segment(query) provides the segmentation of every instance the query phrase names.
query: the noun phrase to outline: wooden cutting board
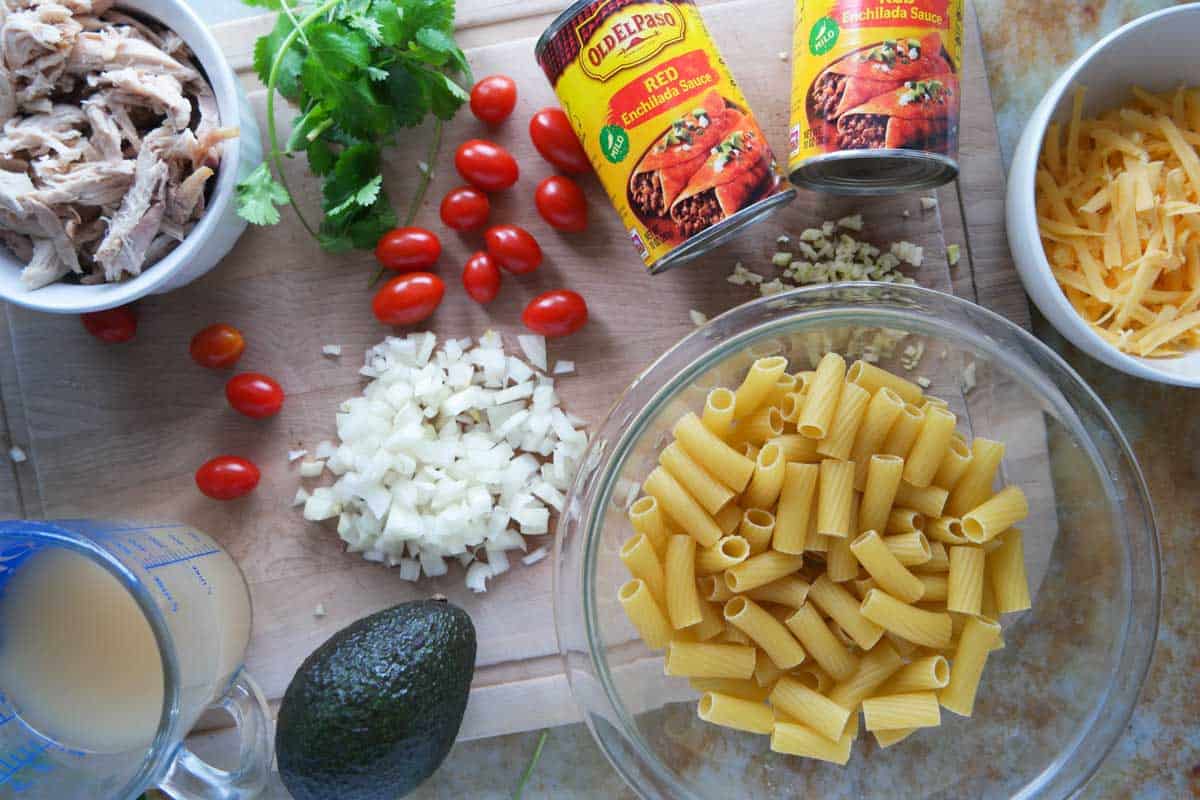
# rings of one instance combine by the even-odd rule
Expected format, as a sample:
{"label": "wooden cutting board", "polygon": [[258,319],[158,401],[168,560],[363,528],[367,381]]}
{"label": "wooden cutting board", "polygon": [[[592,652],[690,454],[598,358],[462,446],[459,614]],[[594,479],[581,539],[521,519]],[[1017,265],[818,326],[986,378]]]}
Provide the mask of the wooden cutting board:
{"label": "wooden cutting board", "polygon": [[[289,504],[300,481],[285,453],[332,436],[337,403],[360,392],[360,353],[388,333],[370,314],[368,280],[376,265],[368,252],[333,256],[321,252],[286,209],[282,225],[249,231],[217,270],[191,286],[141,303],[138,339],[128,346],[105,346],[87,335],[75,319],[0,308],[0,384],[6,430],[31,456],[25,465],[0,464],[0,513],[30,517],[99,516],[181,520],[213,534],[239,561],[251,586],[256,619],[246,666],[273,701],[279,698],[302,658],[335,631],[361,616],[400,601],[444,593],[471,613],[479,634],[478,669],[462,737],[471,739],[579,720],[563,676],[552,619],[551,559],[503,575],[481,597],[464,590],[461,570],[419,585],[399,581],[396,572],[345,553],[332,528],[306,523]],[[536,217],[532,188],[552,170],[533,150],[524,127],[533,110],[557,102],[533,58],[533,43],[559,5],[465,0],[459,7],[460,37],[477,76],[503,71],[517,79],[520,100],[512,118],[492,133],[465,111],[450,125],[419,220],[443,235],[442,271],[451,289],[430,327],[443,336],[476,336],[491,327],[502,331],[513,345],[524,302],[543,290],[569,285],[587,297],[593,317],[583,333],[552,345],[551,359],[574,359],[580,372],[558,382],[569,411],[598,422],[617,395],[641,369],[690,330],[689,308],[713,315],[754,296],[750,287],[733,287],[725,281],[736,260],[767,273],[775,238],[859,210],[867,220],[864,236],[882,244],[903,239],[925,247],[925,264],[914,274],[920,284],[974,300],[1028,328],[1028,305],[1011,264],[1003,231],[1003,176],[974,13],[967,22],[960,181],[938,192],[939,206],[925,210],[917,196],[846,202],[807,194],[781,212],[698,262],[653,278],[646,275],[596,181],[586,178],[592,223],[585,235],[559,235]],[[523,170],[517,187],[493,197],[493,220],[522,223],[538,236],[547,258],[539,273],[506,281],[499,299],[484,310],[458,290],[458,269],[481,238],[444,231],[437,219],[437,202],[458,180],[450,155],[460,141],[475,136],[491,136],[515,153]],[[704,3],[705,19],[777,151],[785,153],[790,68],[776,54],[790,51],[791,5],[767,0]],[[269,373],[282,382],[289,399],[278,418],[255,422],[231,412],[223,398],[224,373],[199,369],[186,354],[193,332],[219,320],[242,328],[250,345],[238,368]],[[243,454],[261,465],[264,480],[252,497],[229,504],[207,500],[194,489],[195,467],[220,452]],[[1008,463],[1035,477],[1025,488],[1049,496],[1043,439],[1028,436],[1028,424],[1042,425],[1036,409],[1000,409],[978,393],[967,398],[973,417],[994,432],[985,418],[1000,410],[1009,425],[1026,427],[1025,453],[1013,448]],[[272,25],[267,16],[217,27],[218,35],[261,115],[265,94],[249,69],[252,41]],[[406,206],[429,138],[415,130],[388,154],[386,186],[396,208]],[[313,217],[319,188],[297,159],[288,177]],[[962,245],[962,262],[949,269],[945,256],[947,244]],[[341,344],[342,358],[322,356],[323,344]],[[284,128],[294,112],[285,106],[278,113]]]}

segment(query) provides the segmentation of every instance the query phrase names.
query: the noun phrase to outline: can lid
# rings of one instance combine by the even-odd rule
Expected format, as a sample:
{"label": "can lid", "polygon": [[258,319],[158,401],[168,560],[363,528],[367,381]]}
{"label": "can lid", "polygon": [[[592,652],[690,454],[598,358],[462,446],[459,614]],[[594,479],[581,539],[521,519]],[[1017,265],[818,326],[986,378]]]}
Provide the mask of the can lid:
{"label": "can lid", "polygon": [[791,183],[806,189],[841,195],[878,195],[895,194],[938,187],[956,178],[959,170],[956,162],[945,155],[920,151],[895,149],[835,151],[808,159],[790,174]]}
{"label": "can lid", "polygon": [[592,2],[592,0],[575,0],[555,18],[541,35],[536,43],[534,48],[535,58],[540,61],[541,56],[551,40],[565,27],[567,23]]}
{"label": "can lid", "polygon": [[649,267],[651,274],[657,274],[665,270],[696,258],[730,239],[744,228],[765,218],[796,197],[795,189],[788,188],[777,192],[739,211],[722,221],[700,232],[688,239]]}

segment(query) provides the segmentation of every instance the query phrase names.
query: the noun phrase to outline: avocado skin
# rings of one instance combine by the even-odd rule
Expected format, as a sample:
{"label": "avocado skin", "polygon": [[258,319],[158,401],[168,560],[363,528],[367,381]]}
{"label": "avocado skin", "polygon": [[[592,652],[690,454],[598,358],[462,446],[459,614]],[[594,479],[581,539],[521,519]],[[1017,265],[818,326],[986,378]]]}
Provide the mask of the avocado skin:
{"label": "avocado skin", "polygon": [[296,800],[394,800],[411,792],[437,769],[453,745],[465,711],[475,663],[476,639],[473,624],[465,611],[444,601],[409,602],[369,615],[333,635],[304,661],[286,690],[277,718],[276,747],[279,771],[284,784]]}

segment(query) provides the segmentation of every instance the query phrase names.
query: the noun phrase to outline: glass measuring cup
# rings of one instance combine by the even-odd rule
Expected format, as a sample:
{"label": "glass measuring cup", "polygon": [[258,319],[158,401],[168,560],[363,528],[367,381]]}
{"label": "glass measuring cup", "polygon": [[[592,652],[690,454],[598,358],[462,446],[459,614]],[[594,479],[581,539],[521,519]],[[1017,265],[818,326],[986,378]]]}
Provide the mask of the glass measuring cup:
{"label": "glass measuring cup", "polygon": [[[126,800],[155,785],[179,800],[242,800],[260,794],[270,766],[269,715],[262,693],[241,668],[252,622],[246,581],[230,556],[208,536],[186,525],[64,521],[0,521],[0,800]],[[189,752],[181,743],[201,714],[210,707],[225,708],[241,729],[240,765],[233,771],[218,770]]]}

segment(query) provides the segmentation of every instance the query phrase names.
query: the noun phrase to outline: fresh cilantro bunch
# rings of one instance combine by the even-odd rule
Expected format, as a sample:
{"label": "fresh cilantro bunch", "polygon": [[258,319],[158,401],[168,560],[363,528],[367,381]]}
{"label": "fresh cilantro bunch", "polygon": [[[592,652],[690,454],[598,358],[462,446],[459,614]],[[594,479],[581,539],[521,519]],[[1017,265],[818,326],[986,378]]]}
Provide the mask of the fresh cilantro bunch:
{"label": "fresh cilantro bunch", "polygon": [[[398,222],[383,188],[380,167],[383,146],[398,144],[397,131],[421,124],[431,112],[436,118],[427,164],[433,165],[440,142],[442,121],[451,119],[468,95],[453,75],[470,82],[469,66],[453,37],[454,0],[325,0],[321,3],[292,0],[245,0],[246,4],[280,11],[274,30],[256,41],[253,66],[267,89],[268,159],[237,186],[238,214],[254,224],[267,225],[279,222],[278,204],[291,203],[304,227],[329,251],[374,247],[379,237]],[[281,159],[303,152],[313,173],[322,177],[323,220],[315,230],[298,210],[284,176]],[[300,108],[290,136],[281,148],[276,132],[274,106],[276,92]],[[411,221],[430,177],[425,167],[408,217]]]}

